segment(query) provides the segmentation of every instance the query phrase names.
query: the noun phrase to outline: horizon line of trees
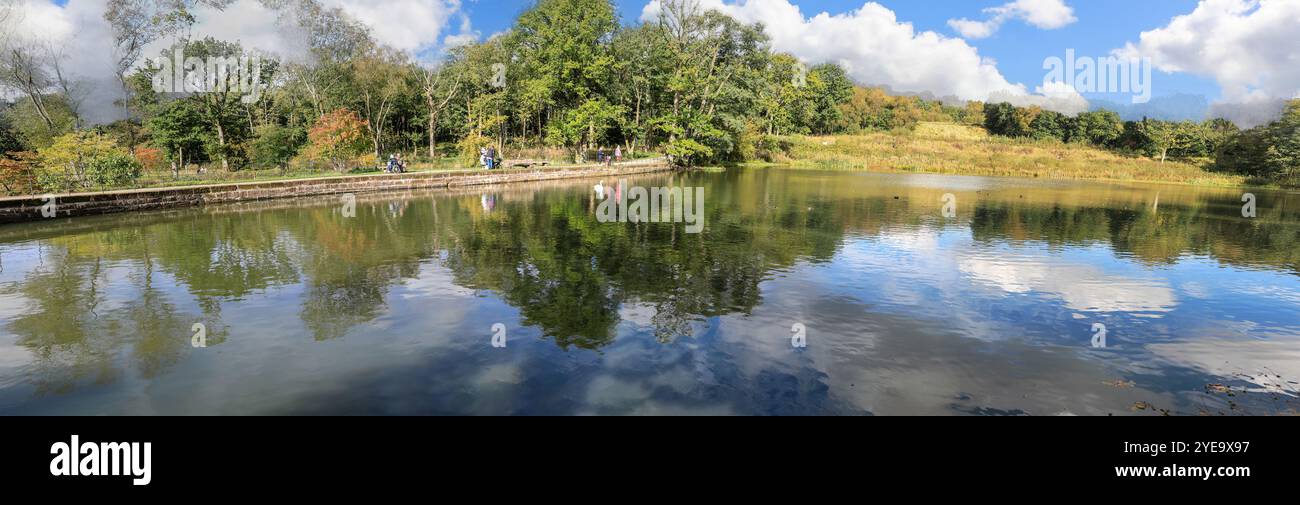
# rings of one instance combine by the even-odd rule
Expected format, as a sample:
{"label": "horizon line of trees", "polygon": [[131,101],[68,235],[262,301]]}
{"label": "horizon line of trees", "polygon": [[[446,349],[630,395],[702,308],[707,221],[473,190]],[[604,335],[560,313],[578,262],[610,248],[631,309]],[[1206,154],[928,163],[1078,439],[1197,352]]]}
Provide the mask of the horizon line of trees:
{"label": "horizon line of trees", "polygon": [[1170,121],[1147,118],[1137,121],[1123,121],[1117,113],[1106,110],[1090,111],[1071,116],[1037,107],[1018,107],[1008,103],[985,105],[983,126],[990,134],[1016,138],[1048,139],[1069,143],[1080,143],[1166,161],[1170,159],[1197,161],[1205,160],[1212,169],[1288,184],[1300,184],[1300,99],[1288,101],[1281,117],[1271,123],[1244,130],[1229,120],[1218,118],[1201,121]]}

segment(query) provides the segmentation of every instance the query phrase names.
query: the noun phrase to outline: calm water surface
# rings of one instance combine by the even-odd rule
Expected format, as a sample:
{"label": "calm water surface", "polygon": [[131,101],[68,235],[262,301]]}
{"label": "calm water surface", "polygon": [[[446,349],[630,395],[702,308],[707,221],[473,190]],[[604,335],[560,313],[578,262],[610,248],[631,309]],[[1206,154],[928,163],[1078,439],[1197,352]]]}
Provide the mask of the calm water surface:
{"label": "calm water surface", "polygon": [[[1242,191],[1190,187],[763,169],[632,178],[631,185],[705,187],[705,233],[687,235],[682,224],[597,223],[592,180],[446,192],[359,195],[356,218],[344,217],[337,196],[0,226],[0,414],[1082,414],[1293,414],[1300,406],[1300,193],[1256,191],[1258,218],[1242,218]],[[791,327],[806,327],[807,349],[791,347]],[[206,326],[208,348],[191,347],[196,322]],[[492,347],[493,326],[505,325],[507,348]],[[956,196],[956,217],[943,218],[943,195]],[[1096,324],[1105,325],[1106,348],[1093,348]]]}

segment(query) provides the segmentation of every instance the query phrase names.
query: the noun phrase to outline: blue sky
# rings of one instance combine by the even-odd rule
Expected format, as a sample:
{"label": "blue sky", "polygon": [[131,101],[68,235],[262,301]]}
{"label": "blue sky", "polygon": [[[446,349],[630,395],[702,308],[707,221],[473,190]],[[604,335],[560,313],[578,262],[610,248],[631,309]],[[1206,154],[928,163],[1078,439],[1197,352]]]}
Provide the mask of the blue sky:
{"label": "blue sky", "polygon": [[[1078,0],[1069,2],[1079,21],[1057,30],[1042,30],[1023,23],[1007,23],[991,38],[967,41],[984,56],[996,60],[998,69],[1011,81],[1028,84],[1041,82],[1044,75],[1043,60],[1050,56],[1064,57],[1065,48],[1075,48],[1080,55],[1104,56],[1130,42],[1137,42],[1140,33],[1167,25],[1173,17],[1191,12],[1198,2],[1189,0]],[[981,18],[983,9],[1004,4],[1009,0],[876,0],[882,5],[894,11],[900,21],[912,23],[918,31],[933,31],[946,36],[959,37],[946,23],[950,18]],[[465,0],[463,8],[469,15],[475,29],[486,35],[507,29],[517,15],[533,3],[523,0]],[[1181,94],[1203,95],[1212,101],[1220,98],[1219,87],[1213,79],[1184,74],[1156,73],[1155,97]],[[807,18],[826,11],[832,15],[854,11],[864,4],[866,0],[792,0]],[[625,24],[637,23],[647,0],[615,0]]]}

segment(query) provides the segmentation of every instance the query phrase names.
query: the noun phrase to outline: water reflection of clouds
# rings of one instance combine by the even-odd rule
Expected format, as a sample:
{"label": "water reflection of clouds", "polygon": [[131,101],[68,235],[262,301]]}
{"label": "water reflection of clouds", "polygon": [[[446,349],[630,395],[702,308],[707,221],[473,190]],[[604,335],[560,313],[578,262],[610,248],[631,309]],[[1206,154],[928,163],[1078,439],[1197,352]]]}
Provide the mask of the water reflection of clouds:
{"label": "water reflection of clouds", "polygon": [[1300,306],[1300,290],[1274,285],[1268,285],[1252,283],[1241,283],[1233,291],[1242,294],[1272,299],[1278,302],[1298,306]]}
{"label": "water reflection of clouds", "polygon": [[[894,302],[931,303],[934,289],[945,295],[961,293],[973,286],[989,286],[1008,294],[1050,295],[1063,301],[1066,308],[1078,312],[1118,312],[1158,314],[1170,312],[1179,305],[1178,297],[1165,281],[1143,274],[1132,267],[1108,260],[1117,272],[1099,267],[1099,256],[1085,252],[1089,256],[1076,259],[1041,248],[1030,247],[981,249],[975,247],[963,232],[919,229],[894,229],[884,233],[876,240],[857,240],[843,247],[839,258],[858,282],[870,276],[875,286],[898,288],[887,296]],[[945,302],[962,303],[960,296],[945,296]],[[908,281],[904,283],[894,283],[895,278]]]}
{"label": "water reflection of clouds", "polygon": [[24,281],[26,274],[43,263],[41,254],[50,250],[49,246],[40,247],[36,241],[16,244],[0,245],[0,289],[7,284]]}
{"label": "water reflection of clouds", "polygon": [[[1173,400],[1168,395],[1144,390],[1107,388],[1101,384],[1118,377],[1106,362],[1080,358],[1074,351],[1018,340],[969,338],[971,330],[951,318],[963,308],[940,299],[933,300],[923,316],[874,303],[870,291],[858,291],[859,297],[846,296],[826,282],[831,265],[801,265],[795,274],[766,282],[763,287],[765,303],[748,316],[727,315],[719,319],[719,350],[725,349],[727,364],[734,368],[735,381],[758,384],[765,377],[783,377],[790,382],[785,389],[790,404],[823,412],[938,415],[961,414],[1123,414],[1136,401]],[[786,314],[807,314],[809,347],[801,352],[791,349]],[[723,364],[713,363],[715,369],[729,369]]]}
{"label": "water reflection of clouds", "polygon": [[1043,293],[1059,297],[1070,310],[1085,312],[1167,313],[1175,309],[1179,303],[1175,292],[1162,280],[1109,273],[1095,266],[1072,263],[1057,257],[1026,254],[1022,252],[997,251],[984,254],[965,255],[958,260],[959,269],[973,281],[995,287],[1012,294]]}
{"label": "water reflection of clouds", "polygon": [[1300,396],[1300,358],[1300,347],[1296,346],[1294,340],[1274,340],[1203,338],[1195,341],[1150,345],[1146,348],[1159,359],[1216,376],[1244,380],[1255,385],[1254,391]]}
{"label": "water reflection of clouds", "polygon": [[[1126,397],[1093,384],[1115,374],[1137,374],[1158,382],[1175,370],[1181,381],[1244,379],[1269,392],[1296,391],[1297,385],[1285,381],[1300,377],[1300,347],[1295,346],[1300,331],[1285,326],[1300,299],[1288,275],[1271,272],[1223,271],[1222,265],[1188,261],[1156,268],[1119,256],[1107,245],[1053,249],[1040,244],[976,244],[960,231],[898,227],[879,236],[851,240],[826,270],[847,269],[827,276],[806,272],[794,276],[811,279],[810,285],[792,289],[800,293],[831,287],[871,305],[858,322],[895,314],[904,320],[873,334],[871,353],[891,364],[881,369],[861,369],[871,359],[849,353],[838,374],[819,362],[833,377],[888,384],[886,391],[850,390],[858,405],[877,412],[942,412],[947,393],[962,387],[975,398],[995,398],[999,387],[1024,392],[1024,384],[996,384],[1006,365],[989,362],[986,374],[966,374],[987,352],[969,354],[957,350],[961,345],[1022,347],[1017,363],[1034,368],[1020,371],[1027,378],[1039,376],[1038,366],[1076,371],[1080,379],[1073,385],[1060,376],[1052,377],[1041,389],[1059,394],[1074,388],[1073,402],[1062,403],[1061,413],[1101,413],[1099,405],[1122,406],[1112,398]],[[1090,319],[1101,315],[1131,317],[1126,333],[1147,343],[1101,361],[1084,359],[1085,340],[1076,351],[1052,352],[1041,344],[1056,341],[1052,333],[1070,330],[1061,319]],[[932,341],[928,357],[936,367],[903,366],[910,359],[901,347],[919,339]],[[1019,311],[1002,324],[990,316],[987,306],[1004,297]],[[1127,396],[1147,401],[1159,400],[1168,406],[1184,403],[1186,398],[1137,389]],[[1033,413],[1049,413],[1052,398],[1042,401],[1006,401],[1005,405],[1037,405]],[[970,344],[934,338],[944,331],[972,338]],[[1232,273],[1235,282],[1227,286],[1214,281]],[[1152,365],[1151,352],[1164,360],[1166,366]],[[924,301],[912,307],[900,306],[899,300]],[[917,326],[917,330],[898,335],[907,323]],[[1020,339],[987,338],[996,335],[1029,337]],[[928,321],[938,328],[918,329]],[[1003,295],[990,298],[988,287]],[[1137,320],[1162,320],[1144,325]],[[1269,311],[1253,310],[1268,305]]]}

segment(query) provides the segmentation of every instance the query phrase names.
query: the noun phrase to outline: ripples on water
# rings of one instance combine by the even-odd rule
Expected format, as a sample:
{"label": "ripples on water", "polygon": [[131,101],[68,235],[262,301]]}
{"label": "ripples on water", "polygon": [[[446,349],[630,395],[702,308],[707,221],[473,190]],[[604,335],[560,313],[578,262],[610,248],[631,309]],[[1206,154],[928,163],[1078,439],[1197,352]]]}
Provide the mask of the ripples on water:
{"label": "ripples on water", "polygon": [[[597,223],[590,181],[488,188],[469,192],[360,195],[356,218],[344,218],[334,197],[44,222],[0,228],[0,414],[976,414],[1295,414],[1300,376],[1300,203],[1294,193],[1259,191],[1259,217],[1240,218],[1241,191],[1180,187],[768,169],[632,179],[641,186],[688,185],[706,187],[707,227],[702,235],[685,234],[682,225]],[[191,348],[192,324],[206,325],[208,348]],[[791,326],[807,327],[808,348],[791,348]],[[507,349],[490,346],[494,323],[507,326]],[[957,196],[957,217],[943,218],[941,197]],[[1105,325],[1107,348],[1093,349],[1094,323]]]}

